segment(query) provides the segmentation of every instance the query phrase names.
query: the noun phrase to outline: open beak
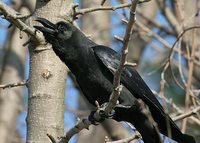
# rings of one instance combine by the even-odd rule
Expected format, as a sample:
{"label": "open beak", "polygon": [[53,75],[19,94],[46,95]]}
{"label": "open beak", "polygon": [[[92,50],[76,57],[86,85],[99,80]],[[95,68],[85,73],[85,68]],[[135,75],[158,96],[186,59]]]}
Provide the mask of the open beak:
{"label": "open beak", "polygon": [[44,34],[46,35],[47,34],[48,35],[55,36],[55,35],[57,32],[55,24],[51,23],[51,22],[44,18],[40,18],[40,17],[35,20],[35,21],[39,22],[44,26],[32,26],[35,28],[40,31]]}

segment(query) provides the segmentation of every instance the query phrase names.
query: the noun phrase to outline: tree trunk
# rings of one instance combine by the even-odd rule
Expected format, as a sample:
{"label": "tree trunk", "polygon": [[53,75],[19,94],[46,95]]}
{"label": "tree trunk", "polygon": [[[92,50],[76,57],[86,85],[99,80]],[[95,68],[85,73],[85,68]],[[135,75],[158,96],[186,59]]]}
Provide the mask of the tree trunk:
{"label": "tree trunk", "polygon": [[[30,59],[29,84],[28,85],[29,98],[28,103],[27,131],[27,142],[49,143],[50,141],[46,134],[49,134],[55,137],[55,138],[63,136],[64,130],[64,98],[65,92],[67,71],[67,67],[62,63],[58,57],[57,57],[52,49],[50,44],[37,46],[34,42],[29,45]],[[56,1],[58,0],[45,1],[37,0],[35,12],[31,20],[33,20],[37,17],[44,17],[50,21],[55,22],[59,20],[58,18],[64,7],[66,11],[72,1],[73,0],[64,0]],[[31,21],[31,26],[33,25],[33,21]],[[38,23],[34,23],[35,26]]]}

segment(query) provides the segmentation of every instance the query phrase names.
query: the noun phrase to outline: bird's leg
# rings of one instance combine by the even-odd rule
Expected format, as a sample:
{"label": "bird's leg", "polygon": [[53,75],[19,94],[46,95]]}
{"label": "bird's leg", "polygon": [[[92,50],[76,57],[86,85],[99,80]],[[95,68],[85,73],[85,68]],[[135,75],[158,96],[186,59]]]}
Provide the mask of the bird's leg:
{"label": "bird's leg", "polygon": [[112,118],[115,112],[113,109],[110,113],[105,112],[106,106],[107,108],[108,103],[105,103],[100,106],[99,105],[97,102],[98,106],[97,104],[97,109],[96,111],[92,111],[89,116],[88,119],[93,125],[100,125],[98,124],[102,122],[106,119],[108,119]]}
{"label": "bird's leg", "polygon": [[[89,116],[88,118],[92,123],[94,125],[100,125],[98,124],[102,122],[106,119],[110,119],[113,118],[114,114],[115,114],[115,110],[110,111],[112,112],[107,113],[105,110],[108,105],[108,102],[105,103],[103,103],[100,107],[98,104],[97,109],[96,111],[92,111]],[[118,108],[125,108],[127,109],[132,107],[130,106],[123,105],[118,103],[116,106]]]}
{"label": "bird's leg", "polygon": [[108,119],[112,118],[115,113],[115,110],[113,110],[110,112],[106,112],[106,109],[109,103],[107,102],[105,103],[104,103],[100,106],[99,111],[99,115],[103,118],[108,118]]}
{"label": "bird's leg", "polygon": [[98,124],[102,122],[106,119],[103,117],[101,117],[99,113],[96,113],[99,111],[91,111],[90,115],[88,116],[88,120],[91,121],[92,124],[95,125],[100,125]]}

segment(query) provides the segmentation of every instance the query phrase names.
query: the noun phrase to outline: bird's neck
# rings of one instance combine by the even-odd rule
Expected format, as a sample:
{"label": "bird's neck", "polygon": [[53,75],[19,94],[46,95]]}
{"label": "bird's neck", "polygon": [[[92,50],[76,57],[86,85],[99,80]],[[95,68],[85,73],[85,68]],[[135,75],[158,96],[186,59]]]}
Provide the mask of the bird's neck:
{"label": "bird's neck", "polygon": [[73,38],[69,39],[69,44],[73,46],[82,48],[86,49],[84,48],[89,48],[97,45],[97,44],[84,35],[81,31],[77,30],[73,32],[72,37]]}
{"label": "bird's neck", "polygon": [[55,51],[55,52],[60,58],[68,67],[74,74],[87,73],[89,74],[93,69],[94,71],[95,66],[93,61],[96,60],[93,49],[91,47],[95,46],[96,44],[90,40],[84,35],[80,32],[76,33],[74,33],[72,38],[68,40],[59,43],[60,47],[53,50]]}

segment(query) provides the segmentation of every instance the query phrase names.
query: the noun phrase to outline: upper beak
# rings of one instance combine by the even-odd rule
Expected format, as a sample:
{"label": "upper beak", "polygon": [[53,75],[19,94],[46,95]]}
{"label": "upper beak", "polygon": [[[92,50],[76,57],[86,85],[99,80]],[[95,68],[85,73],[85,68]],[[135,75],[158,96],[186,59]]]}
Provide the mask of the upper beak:
{"label": "upper beak", "polygon": [[35,20],[36,21],[40,22],[43,26],[32,26],[35,28],[40,31],[44,34],[49,34],[53,36],[57,33],[56,27],[55,24],[51,23],[51,22],[44,18],[40,18],[40,17]]}

